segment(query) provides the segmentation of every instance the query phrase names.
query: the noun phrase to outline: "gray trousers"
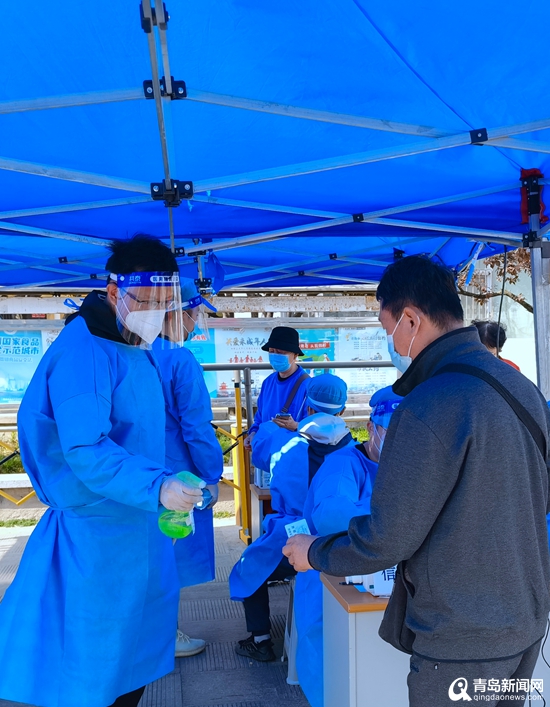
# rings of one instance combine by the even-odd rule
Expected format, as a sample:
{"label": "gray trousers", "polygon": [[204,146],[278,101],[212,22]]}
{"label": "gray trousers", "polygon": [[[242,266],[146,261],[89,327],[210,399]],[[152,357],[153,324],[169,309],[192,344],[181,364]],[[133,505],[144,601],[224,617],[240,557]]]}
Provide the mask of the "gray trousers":
{"label": "gray trousers", "polygon": [[[456,704],[465,705],[469,702],[479,705],[487,704],[491,706],[506,707],[523,704],[527,693],[523,691],[502,691],[503,686],[517,685],[517,680],[527,680],[541,678],[532,674],[539,655],[541,640],[524,653],[509,659],[480,662],[437,662],[413,654],[410,663],[410,672],[407,679],[409,694],[409,707],[449,707]],[[498,684],[500,690],[488,689]],[[453,701],[449,695],[449,690],[456,697]],[[540,700],[541,707],[544,703]]]}

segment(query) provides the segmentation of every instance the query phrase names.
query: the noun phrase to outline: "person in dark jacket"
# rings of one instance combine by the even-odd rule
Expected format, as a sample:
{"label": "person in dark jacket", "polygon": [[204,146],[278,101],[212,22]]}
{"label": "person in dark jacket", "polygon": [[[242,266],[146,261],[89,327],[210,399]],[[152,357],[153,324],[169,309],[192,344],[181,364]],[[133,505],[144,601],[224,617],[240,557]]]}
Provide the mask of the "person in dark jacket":
{"label": "person in dark jacket", "polygon": [[[399,615],[397,603],[402,597],[403,629],[410,642],[409,698],[411,707],[439,707],[459,698],[460,690],[474,692],[473,680],[530,680],[550,613],[550,572],[546,520],[549,484],[545,450],[550,424],[549,410],[539,390],[519,372],[490,354],[480,342],[476,327],[463,327],[463,313],[452,272],[426,258],[417,255],[396,261],[386,269],[377,291],[381,323],[387,333],[390,355],[404,374],[394,385],[394,392],[405,397],[392,418],[384,443],[371,503],[371,515],[353,518],[347,531],[326,537],[294,536],[283,550],[296,570],[316,569],[335,576],[368,574],[399,564],[397,581],[386,615]],[[491,375],[522,404],[540,429],[540,446],[509,404],[487,381],[463,372],[437,372],[451,364],[467,364]]]}

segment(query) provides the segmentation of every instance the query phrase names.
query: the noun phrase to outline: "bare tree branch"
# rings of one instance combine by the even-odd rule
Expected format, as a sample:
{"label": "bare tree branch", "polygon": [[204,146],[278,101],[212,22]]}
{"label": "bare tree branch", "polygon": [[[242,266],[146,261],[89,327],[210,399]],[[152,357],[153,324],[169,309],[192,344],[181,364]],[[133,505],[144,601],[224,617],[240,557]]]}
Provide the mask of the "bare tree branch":
{"label": "bare tree branch", "polygon": [[[462,286],[458,285],[458,290],[459,294],[476,299],[480,304],[487,300],[494,297],[500,297],[502,293],[500,292],[482,292],[476,293],[465,290]],[[508,297],[525,308],[528,312],[533,313],[533,306],[529,303],[520,295],[516,295],[505,289],[504,295]]]}

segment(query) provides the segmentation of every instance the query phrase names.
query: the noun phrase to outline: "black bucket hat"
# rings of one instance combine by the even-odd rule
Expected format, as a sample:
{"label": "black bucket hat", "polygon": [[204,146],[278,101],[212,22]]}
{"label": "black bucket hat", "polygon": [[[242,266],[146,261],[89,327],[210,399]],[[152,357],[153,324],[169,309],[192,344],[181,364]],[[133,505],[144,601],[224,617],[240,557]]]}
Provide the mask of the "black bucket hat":
{"label": "black bucket hat", "polygon": [[290,327],[279,326],[274,328],[271,332],[268,341],[261,348],[262,350],[267,351],[271,348],[275,348],[280,350],[298,354],[300,356],[304,355],[299,346],[299,336],[298,331]]}

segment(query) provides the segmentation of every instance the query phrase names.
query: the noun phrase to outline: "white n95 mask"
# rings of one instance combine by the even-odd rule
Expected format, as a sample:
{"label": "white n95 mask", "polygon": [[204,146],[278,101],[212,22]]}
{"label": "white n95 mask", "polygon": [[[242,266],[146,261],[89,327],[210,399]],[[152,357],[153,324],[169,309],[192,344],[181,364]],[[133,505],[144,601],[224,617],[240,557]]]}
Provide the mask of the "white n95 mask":
{"label": "white n95 mask", "polygon": [[138,336],[150,346],[159,335],[162,329],[165,316],[165,310],[142,310],[140,311],[131,311],[127,313],[124,323],[127,329]]}

